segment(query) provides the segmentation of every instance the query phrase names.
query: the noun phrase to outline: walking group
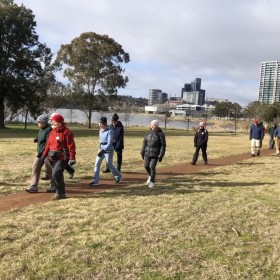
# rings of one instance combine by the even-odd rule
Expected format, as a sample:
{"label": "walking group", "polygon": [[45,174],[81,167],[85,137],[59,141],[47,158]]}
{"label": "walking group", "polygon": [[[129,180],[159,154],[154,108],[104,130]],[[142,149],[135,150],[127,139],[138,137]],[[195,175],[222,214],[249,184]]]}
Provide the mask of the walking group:
{"label": "walking group", "polygon": [[[42,167],[45,165],[45,174],[41,179],[46,180],[50,180],[50,184],[46,191],[54,193],[53,200],[65,199],[64,169],[69,173],[69,178],[73,178],[75,171],[73,167],[76,162],[76,148],[73,133],[65,124],[63,116],[57,113],[53,113],[49,118],[46,114],[40,115],[37,119],[39,130],[38,134],[34,141],[37,145],[37,153],[33,162],[30,186],[24,190],[30,193],[36,193],[40,190],[38,186]],[[122,164],[124,144],[124,128],[117,114],[113,114],[110,126],[105,116],[101,117],[99,121],[99,145],[94,165],[92,181],[89,183],[89,187],[97,187],[100,183],[100,170],[102,162],[105,158],[106,163],[106,167],[103,173],[112,173],[116,184],[120,183],[123,177],[122,170]],[[154,188],[156,175],[156,165],[163,160],[166,150],[166,142],[165,135],[159,125],[159,120],[153,120],[150,124],[150,128],[144,137],[140,153],[144,163],[144,167],[148,175],[147,184],[149,188]],[[205,123],[201,122],[197,131],[194,137],[195,152],[191,163],[195,165],[201,149],[204,162],[207,165],[207,153],[208,131],[206,130]],[[113,162],[114,152],[117,156],[116,163],[116,167]]]}

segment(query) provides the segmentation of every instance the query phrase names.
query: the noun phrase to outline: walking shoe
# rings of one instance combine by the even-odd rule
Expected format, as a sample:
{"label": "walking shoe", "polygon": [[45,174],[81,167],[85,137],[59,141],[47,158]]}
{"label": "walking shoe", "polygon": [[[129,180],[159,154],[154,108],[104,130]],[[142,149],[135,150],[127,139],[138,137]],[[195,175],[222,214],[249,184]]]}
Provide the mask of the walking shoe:
{"label": "walking shoe", "polygon": [[149,185],[151,178],[149,175],[148,178],[146,182],[147,185]]}
{"label": "walking shoe", "polygon": [[90,187],[98,186],[100,184],[98,183],[92,182],[90,183],[89,184]]}
{"label": "walking shoe", "polygon": [[48,193],[52,193],[56,192],[56,187],[55,186],[51,186],[45,191]]}
{"label": "walking shoe", "polygon": [[48,180],[52,179],[48,176],[46,175],[42,177],[41,176],[41,180]]}
{"label": "walking shoe", "polygon": [[209,163],[206,161],[203,163],[206,165]]}
{"label": "walking shoe", "polygon": [[195,162],[191,162],[192,165],[196,165],[196,163]]}
{"label": "walking shoe", "polygon": [[119,184],[120,183],[122,179],[122,175],[119,175],[121,176],[116,179],[116,184]]}
{"label": "walking shoe", "polygon": [[255,157],[255,154],[252,154],[252,157]]}
{"label": "walking shoe", "polygon": [[257,152],[257,156],[261,155],[260,154],[260,152]]}
{"label": "walking shoe", "polygon": [[30,193],[34,193],[38,192],[38,187],[33,185],[34,186],[30,186],[30,187],[25,189],[25,191]]}
{"label": "walking shoe", "polygon": [[66,198],[65,194],[62,194],[60,195],[56,193],[52,198],[52,200],[58,200],[65,199]]}
{"label": "walking shoe", "polygon": [[108,169],[106,169],[101,172],[103,173],[110,173],[110,170]]}
{"label": "walking shoe", "polygon": [[72,179],[74,176],[75,171],[71,173],[69,173],[69,177],[67,178]]}
{"label": "walking shoe", "polygon": [[148,186],[148,187],[152,189],[153,187],[154,189],[154,183],[152,182],[150,182]]}

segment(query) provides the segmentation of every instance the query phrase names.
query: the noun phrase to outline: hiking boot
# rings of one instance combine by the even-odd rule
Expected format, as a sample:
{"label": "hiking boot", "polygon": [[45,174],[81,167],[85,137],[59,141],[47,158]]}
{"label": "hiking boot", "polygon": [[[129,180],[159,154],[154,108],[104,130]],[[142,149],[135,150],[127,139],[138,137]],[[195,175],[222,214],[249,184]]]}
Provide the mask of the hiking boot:
{"label": "hiking boot", "polygon": [[48,180],[52,179],[48,176],[46,175],[42,177],[41,176],[41,180]]}
{"label": "hiking boot", "polygon": [[45,191],[48,193],[52,193],[56,192],[56,187],[55,186],[51,186]]}
{"label": "hiking boot", "polygon": [[152,189],[153,187],[154,189],[154,183],[152,182],[150,182],[148,186],[148,187]]}
{"label": "hiking boot", "polygon": [[122,175],[119,175],[121,176],[116,179],[116,184],[119,184],[120,183],[122,179]]}
{"label": "hiking boot", "polygon": [[75,171],[71,172],[73,173],[69,173],[69,177],[67,178],[72,179],[74,176]]}
{"label": "hiking boot", "polygon": [[109,169],[105,169],[105,171],[104,169],[102,173],[110,173],[110,170]]}
{"label": "hiking boot", "polygon": [[90,183],[89,184],[90,187],[94,187],[99,185],[99,183],[92,182]]}
{"label": "hiking boot", "polygon": [[34,193],[38,192],[38,187],[33,185],[34,186],[30,186],[30,187],[25,189],[25,191],[30,193]]}
{"label": "hiking boot", "polygon": [[65,194],[62,194],[60,195],[56,193],[52,198],[52,200],[58,200],[65,199],[66,198]]}
{"label": "hiking boot", "polygon": [[151,178],[149,175],[148,178],[146,182],[147,185],[149,185]]}

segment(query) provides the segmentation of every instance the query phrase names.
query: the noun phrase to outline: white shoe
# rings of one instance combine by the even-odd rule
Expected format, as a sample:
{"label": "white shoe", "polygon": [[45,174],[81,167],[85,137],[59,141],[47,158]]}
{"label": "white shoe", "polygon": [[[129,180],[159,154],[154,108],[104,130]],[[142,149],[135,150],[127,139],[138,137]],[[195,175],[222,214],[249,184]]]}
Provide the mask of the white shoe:
{"label": "white shoe", "polygon": [[152,182],[150,182],[148,187],[152,189],[153,187],[154,189],[154,183]]}
{"label": "white shoe", "polygon": [[147,185],[151,184],[150,183],[151,177],[149,175],[148,178],[146,182]]}

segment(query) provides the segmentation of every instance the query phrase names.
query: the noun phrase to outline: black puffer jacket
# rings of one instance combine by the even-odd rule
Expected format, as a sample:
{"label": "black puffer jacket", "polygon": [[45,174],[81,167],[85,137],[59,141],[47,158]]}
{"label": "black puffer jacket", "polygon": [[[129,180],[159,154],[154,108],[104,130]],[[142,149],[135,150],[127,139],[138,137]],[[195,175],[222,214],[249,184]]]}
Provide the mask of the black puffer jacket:
{"label": "black puffer jacket", "polygon": [[204,129],[199,129],[196,133],[194,137],[194,146],[197,147],[207,146],[208,138],[208,132],[207,130],[203,128]]}
{"label": "black puffer jacket", "polygon": [[155,158],[163,158],[165,153],[166,147],[166,143],[165,136],[161,128],[159,128],[155,131],[150,130],[144,137],[142,148],[141,151],[141,155],[146,157]]}
{"label": "black puffer jacket", "polygon": [[121,122],[122,121],[118,121],[116,125],[115,126],[111,125],[110,127],[113,131],[113,142],[114,150],[117,151],[122,151],[120,150],[124,149],[124,128]]}

